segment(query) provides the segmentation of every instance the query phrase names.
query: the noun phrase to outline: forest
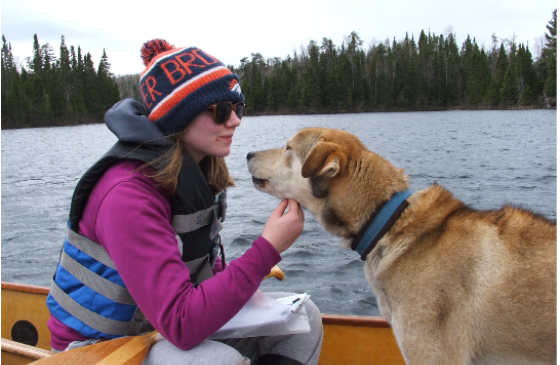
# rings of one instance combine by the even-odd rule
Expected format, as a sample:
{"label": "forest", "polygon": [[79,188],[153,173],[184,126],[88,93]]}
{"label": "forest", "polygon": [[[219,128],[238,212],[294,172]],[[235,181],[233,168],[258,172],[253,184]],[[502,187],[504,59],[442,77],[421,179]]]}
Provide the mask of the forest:
{"label": "forest", "polygon": [[[550,21],[544,26],[544,45],[534,59],[527,44],[518,44],[515,38],[499,40],[495,35],[489,48],[480,47],[470,36],[459,46],[453,34],[441,35],[421,31],[417,40],[407,33],[402,40],[387,40],[365,49],[363,41],[356,32],[351,32],[340,45],[335,45],[331,39],[323,38],[321,42],[311,40],[306,47],[284,58],[277,57],[265,59],[259,52],[243,58],[238,66],[229,65],[230,69],[239,74],[247,105],[246,115],[332,113],[469,109],[556,108],[556,66],[557,62],[556,29],[556,9]],[[34,34],[33,56],[25,60],[27,65],[16,65],[9,42],[4,38],[1,53],[1,112],[3,129],[15,128],[81,124],[102,122],[105,111],[119,100],[129,97],[141,100],[138,88],[139,75],[112,75],[105,50],[96,68],[89,52],[83,55],[81,47],[67,46],[62,35],[58,58],[49,43],[41,45]]]}

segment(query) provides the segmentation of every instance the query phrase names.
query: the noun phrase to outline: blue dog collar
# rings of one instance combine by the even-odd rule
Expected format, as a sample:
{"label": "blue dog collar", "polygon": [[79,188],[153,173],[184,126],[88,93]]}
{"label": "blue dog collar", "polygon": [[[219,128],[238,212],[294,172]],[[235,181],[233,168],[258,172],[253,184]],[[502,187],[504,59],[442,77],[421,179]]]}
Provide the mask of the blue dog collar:
{"label": "blue dog collar", "polygon": [[353,245],[352,249],[357,251],[360,255],[363,262],[366,258],[377,243],[390,228],[396,220],[408,205],[407,199],[413,192],[406,190],[394,194],[381,208],[361,238],[357,245]]}

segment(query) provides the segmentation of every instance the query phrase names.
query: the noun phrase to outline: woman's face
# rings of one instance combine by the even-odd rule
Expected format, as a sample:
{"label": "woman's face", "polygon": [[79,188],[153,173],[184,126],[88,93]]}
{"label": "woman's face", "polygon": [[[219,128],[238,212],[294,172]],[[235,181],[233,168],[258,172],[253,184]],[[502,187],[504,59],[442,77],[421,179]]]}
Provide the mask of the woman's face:
{"label": "woman's face", "polygon": [[214,123],[212,110],[203,110],[189,125],[183,133],[180,138],[185,148],[196,163],[199,163],[203,158],[207,156],[224,157],[229,155],[233,138],[236,128],[240,125],[241,121],[232,110],[228,121],[223,124]]}

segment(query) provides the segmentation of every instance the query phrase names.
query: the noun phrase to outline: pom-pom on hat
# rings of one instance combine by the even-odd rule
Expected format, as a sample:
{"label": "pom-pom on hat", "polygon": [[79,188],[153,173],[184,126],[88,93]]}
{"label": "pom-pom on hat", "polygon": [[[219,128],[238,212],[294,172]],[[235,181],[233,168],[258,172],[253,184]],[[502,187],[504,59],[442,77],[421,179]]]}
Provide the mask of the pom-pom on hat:
{"label": "pom-pom on hat", "polygon": [[212,103],[231,101],[236,102],[245,101],[239,83],[240,79],[237,74],[231,72],[224,64],[214,57],[195,47],[189,48],[176,48],[164,40],[155,39],[144,43],[141,52],[141,57],[146,68],[141,74],[139,87],[144,103],[148,110],[150,120],[156,124],[164,133],[169,134],[179,133],[186,128],[189,123]]}

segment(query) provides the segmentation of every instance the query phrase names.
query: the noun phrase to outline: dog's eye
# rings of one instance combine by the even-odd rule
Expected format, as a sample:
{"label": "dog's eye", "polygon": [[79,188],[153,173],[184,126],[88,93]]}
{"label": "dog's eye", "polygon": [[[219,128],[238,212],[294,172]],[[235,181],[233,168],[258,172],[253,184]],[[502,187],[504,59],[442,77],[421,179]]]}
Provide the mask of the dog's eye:
{"label": "dog's eye", "polygon": [[286,150],[291,150],[291,147],[288,145],[286,145]]}

